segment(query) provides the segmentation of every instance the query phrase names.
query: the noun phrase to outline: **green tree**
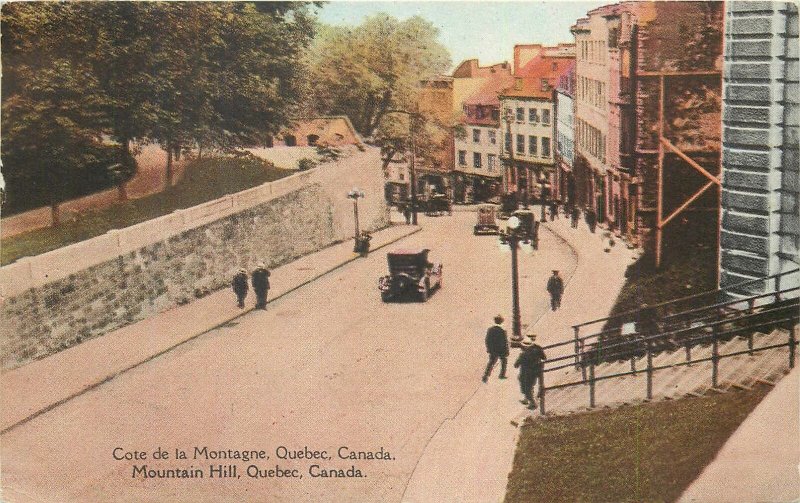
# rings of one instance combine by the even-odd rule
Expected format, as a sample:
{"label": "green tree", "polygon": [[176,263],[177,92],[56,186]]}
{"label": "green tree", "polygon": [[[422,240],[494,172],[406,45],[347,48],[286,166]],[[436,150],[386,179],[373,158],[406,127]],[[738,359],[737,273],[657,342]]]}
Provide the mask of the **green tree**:
{"label": "green tree", "polygon": [[[348,115],[357,131],[365,137],[373,137],[380,126],[388,123],[382,119],[390,109],[415,110],[419,81],[446,71],[450,65],[449,53],[437,39],[438,30],[430,23],[419,16],[400,21],[383,13],[367,19],[356,28],[322,27],[309,55],[311,103],[315,114]],[[377,135],[387,137],[386,132]]]}

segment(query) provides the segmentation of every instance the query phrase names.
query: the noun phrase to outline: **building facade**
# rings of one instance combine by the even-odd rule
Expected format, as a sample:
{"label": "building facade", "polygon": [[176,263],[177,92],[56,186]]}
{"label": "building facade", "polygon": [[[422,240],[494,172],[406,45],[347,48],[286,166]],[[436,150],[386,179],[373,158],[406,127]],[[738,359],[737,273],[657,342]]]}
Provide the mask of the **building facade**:
{"label": "building facade", "polygon": [[554,90],[562,73],[574,63],[574,47],[570,44],[561,44],[553,47],[534,45],[515,47],[515,58],[533,55],[534,48],[538,53],[523,63],[515,61],[516,74],[513,86],[507,88],[500,93],[503,142],[502,155],[504,166],[504,193],[515,194],[518,200],[524,204],[542,197],[550,197],[555,176],[555,119]]}
{"label": "building facade", "polygon": [[600,222],[635,244],[641,246],[660,264],[663,253],[685,251],[686,243],[696,243],[716,234],[719,206],[719,179],[721,104],[722,2],[625,2],[594,9],[572,27],[577,49],[575,103],[575,163],[573,167],[578,205],[596,210]]}
{"label": "building facade", "polygon": [[[720,243],[720,287],[728,286],[755,278],[764,277],[797,269],[800,252],[800,157],[797,134],[800,129],[800,78],[798,70],[798,12],[796,4],[788,2],[756,2],[732,1],[727,3],[726,16],[724,75],[721,238]],[[759,291],[761,287],[772,288],[773,284],[751,285],[750,291]],[[782,288],[793,286],[783,282]]]}
{"label": "building facade", "polygon": [[559,78],[554,100],[556,122],[555,127],[555,169],[552,184],[552,193],[554,199],[568,206],[574,205],[575,195],[575,182],[573,172],[573,167],[575,158],[574,141],[574,99],[575,77],[575,65],[573,62]]}
{"label": "building facade", "polygon": [[[468,62],[462,63],[454,74],[454,81],[463,88],[467,85],[459,82],[463,78],[481,79],[476,91],[463,99],[457,132],[454,136],[454,167],[452,177],[452,197],[455,202],[466,203],[485,201],[499,194],[502,178],[502,171],[500,165],[500,147],[502,139],[500,131],[500,104],[498,93],[513,83],[510,65],[504,63],[481,69],[473,59],[474,64],[470,65],[472,71],[477,77],[455,77],[464,74],[463,68]],[[476,82],[471,79],[467,84]]]}

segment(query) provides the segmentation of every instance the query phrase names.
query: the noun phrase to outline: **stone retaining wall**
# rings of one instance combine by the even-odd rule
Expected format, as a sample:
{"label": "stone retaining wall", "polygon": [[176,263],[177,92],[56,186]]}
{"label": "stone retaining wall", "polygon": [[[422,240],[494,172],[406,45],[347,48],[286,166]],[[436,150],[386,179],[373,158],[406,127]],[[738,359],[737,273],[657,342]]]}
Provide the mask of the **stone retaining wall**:
{"label": "stone retaining wall", "polygon": [[352,202],[345,196],[354,184],[367,194],[359,203],[361,226],[366,229],[377,229],[387,225],[387,213],[383,195],[383,180],[378,149],[370,149],[346,159],[175,213],[15,263],[0,269],[3,302],[0,311],[3,321],[0,333],[2,369],[13,368],[205,295],[217,289],[227,287],[234,271],[241,266],[251,270],[260,259],[272,268],[351,236],[353,231]]}

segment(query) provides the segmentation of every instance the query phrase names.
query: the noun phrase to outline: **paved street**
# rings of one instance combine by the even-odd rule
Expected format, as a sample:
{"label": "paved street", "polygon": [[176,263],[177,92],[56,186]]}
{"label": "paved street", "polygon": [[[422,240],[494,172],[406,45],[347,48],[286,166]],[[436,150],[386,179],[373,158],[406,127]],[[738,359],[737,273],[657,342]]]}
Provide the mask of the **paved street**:
{"label": "paved street", "polygon": [[[424,230],[398,243],[394,248],[431,247],[431,258],[444,263],[444,286],[425,303],[381,304],[376,280],[386,270],[384,250],[344,267],[271,304],[269,311],[251,313],[146,363],[10,431],[2,437],[3,485],[9,501],[97,501],[98,494],[115,501],[399,501],[430,438],[478,392],[486,392],[480,378],[485,359],[483,333],[497,311],[510,318],[510,253],[502,253],[495,237],[472,237],[473,213],[456,212],[450,217],[423,219]],[[521,256],[522,323],[533,323],[547,307],[544,287],[551,268],[568,270],[575,266],[573,254],[563,241],[544,231],[539,252]],[[193,459],[194,446],[211,450],[265,450],[269,458],[255,461]],[[206,478],[132,478],[133,466],[146,465],[150,470],[201,468]],[[345,461],[336,456],[340,445],[355,451],[389,451],[392,461]],[[278,459],[276,449],[281,445],[293,450],[326,450],[331,460]],[[312,478],[310,465],[348,470],[354,464],[364,478]],[[237,464],[239,478],[209,478],[209,466]],[[149,453],[145,461],[113,460],[116,448]],[[303,479],[274,477],[277,464],[281,470],[296,469]],[[169,461],[152,460],[152,452],[160,446],[170,453]],[[245,470],[256,464],[268,478],[250,478]],[[490,385],[516,387],[515,379],[490,381]],[[188,460],[174,460],[175,448],[187,451]]]}

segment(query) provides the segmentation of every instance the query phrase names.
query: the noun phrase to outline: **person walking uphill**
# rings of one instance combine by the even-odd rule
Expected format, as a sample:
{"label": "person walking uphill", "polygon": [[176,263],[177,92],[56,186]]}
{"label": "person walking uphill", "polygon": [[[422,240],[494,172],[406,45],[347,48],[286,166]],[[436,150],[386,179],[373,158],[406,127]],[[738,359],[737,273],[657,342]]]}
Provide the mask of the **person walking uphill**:
{"label": "person walking uphill", "polygon": [[552,311],[556,311],[560,307],[562,294],[563,294],[564,286],[563,281],[559,274],[559,270],[552,270],[553,274],[549,279],[546,288],[551,297],[551,307]]}
{"label": "person walking uphill", "polygon": [[520,402],[528,406],[529,409],[535,409],[537,405],[533,397],[533,389],[542,372],[543,366],[543,362],[546,358],[543,348],[535,343],[536,338],[536,334],[529,334],[527,339],[522,341],[523,350],[520,354],[514,365],[515,368],[519,368],[519,376],[520,388],[524,398]]}
{"label": "person walking uphill", "polygon": [[248,291],[248,279],[246,270],[242,267],[234,276],[232,282],[232,288],[237,298],[238,308],[244,308],[244,301]]}
{"label": "person walking uphill", "polygon": [[486,347],[489,354],[489,359],[482,381],[486,383],[491,372],[498,359],[501,361],[501,369],[499,379],[506,379],[507,358],[509,354],[509,345],[506,331],[501,326],[504,320],[501,315],[497,315],[494,319],[495,324],[487,330],[486,339]]}
{"label": "person walking uphill", "polygon": [[258,264],[255,270],[253,271],[251,280],[253,288],[256,294],[256,302],[255,309],[266,309],[268,291],[270,287],[269,280],[270,273],[263,262]]}

